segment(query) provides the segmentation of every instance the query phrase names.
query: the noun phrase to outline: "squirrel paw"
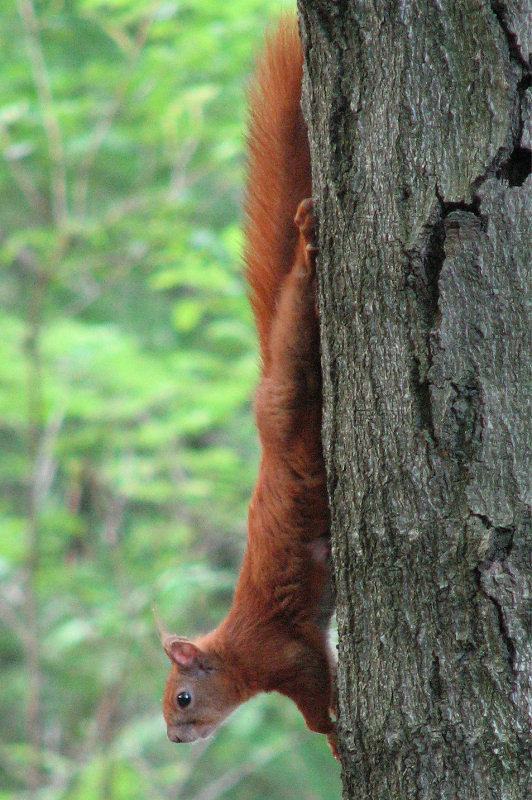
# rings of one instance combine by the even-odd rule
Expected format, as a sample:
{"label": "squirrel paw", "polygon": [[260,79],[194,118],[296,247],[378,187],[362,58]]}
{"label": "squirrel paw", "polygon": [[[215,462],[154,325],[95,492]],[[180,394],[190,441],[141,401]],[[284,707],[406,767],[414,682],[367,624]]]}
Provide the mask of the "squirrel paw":
{"label": "squirrel paw", "polygon": [[331,547],[329,537],[321,537],[311,541],[308,546],[312,557],[315,562],[322,565],[326,565],[330,562],[331,554]]}
{"label": "squirrel paw", "polygon": [[338,741],[336,732],[334,731],[327,734],[327,740],[331,750],[332,754],[338,762],[340,760],[340,756],[338,750]]}
{"label": "squirrel paw", "polygon": [[299,229],[302,240],[304,244],[304,250],[306,267],[310,271],[314,271],[315,267],[315,253],[317,252],[316,235],[316,217],[314,211],[314,203],[313,198],[307,198],[299,204],[294,221]]}

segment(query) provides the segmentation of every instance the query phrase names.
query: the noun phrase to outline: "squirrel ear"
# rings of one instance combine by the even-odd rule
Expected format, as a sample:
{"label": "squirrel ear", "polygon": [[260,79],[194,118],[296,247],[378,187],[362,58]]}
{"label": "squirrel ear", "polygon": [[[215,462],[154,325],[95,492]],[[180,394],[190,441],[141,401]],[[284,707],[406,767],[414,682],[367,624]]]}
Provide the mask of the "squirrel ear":
{"label": "squirrel ear", "polygon": [[162,642],[164,650],[170,659],[179,667],[186,670],[207,672],[213,669],[206,654],[202,651],[191,641],[180,637],[167,635],[163,637]]}

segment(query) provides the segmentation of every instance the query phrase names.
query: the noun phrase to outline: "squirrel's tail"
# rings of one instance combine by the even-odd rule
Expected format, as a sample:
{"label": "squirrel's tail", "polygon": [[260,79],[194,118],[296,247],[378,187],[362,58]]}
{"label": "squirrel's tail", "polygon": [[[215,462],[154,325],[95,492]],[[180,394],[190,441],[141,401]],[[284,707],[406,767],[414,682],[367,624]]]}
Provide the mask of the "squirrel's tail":
{"label": "squirrel's tail", "polygon": [[300,106],[302,71],[302,55],[296,18],[284,17],[274,34],[268,39],[265,50],[258,64],[250,91],[250,109],[248,139],[248,175],[245,207],[246,217],[246,236],[245,257],[251,302],[255,317],[264,369],[268,367],[269,357],[268,346],[270,330],[278,296],[283,279],[292,267],[298,235],[298,231],[293,221],[300,201],[312,194],[309,148],[307,132]]}

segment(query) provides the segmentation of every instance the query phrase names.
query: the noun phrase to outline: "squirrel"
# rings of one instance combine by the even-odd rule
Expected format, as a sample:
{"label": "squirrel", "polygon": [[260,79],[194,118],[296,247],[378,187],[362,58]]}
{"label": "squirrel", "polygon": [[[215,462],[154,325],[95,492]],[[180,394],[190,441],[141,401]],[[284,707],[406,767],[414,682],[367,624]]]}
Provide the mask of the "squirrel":
{"label": "squirrel", "polygon": [[189,742],[209,736],[236,707],[259,692],[277,691],[295,701],[309,729],[326,735],[334,756],[338,758],[334,713],[334,660],[328,644],[328,626],[334,609],[330,576],[330,520],[321,437],[322,404],[318,314],[316,304],[316,224],[313,210],[309,144],[301,109],[302,53],[296,19],[284,18],[275,34],[269,38],[252,83],[250,94],[245,258],[251,301],[259,337],[262,372],[255,400],[255,414],[262,447],[259,473],[249,509],[247,546],[229,614],[216,630],[193,640],[163,633],[161,642],[172,664],[162,703],[170,741]]}

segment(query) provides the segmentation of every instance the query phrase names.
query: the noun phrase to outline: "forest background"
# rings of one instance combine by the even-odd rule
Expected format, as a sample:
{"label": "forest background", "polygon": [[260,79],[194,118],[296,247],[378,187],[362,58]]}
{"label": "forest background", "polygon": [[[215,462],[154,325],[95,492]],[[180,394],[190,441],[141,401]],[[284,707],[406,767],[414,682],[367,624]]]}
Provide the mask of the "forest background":
{"label": "forest background", "polygon": [[259,452],[250,403],[258,374],[256,341],[241,268],[241,204],[244,178],[245,86],[268,24],[277,17],[282,4],[255,0],[156,0],[3,0],[0,24],[0,632],[0,800],[135,800],[243,798],[333,798],[340,795],[339,771],[321,737],[309,733],[294,705],[279,696],[261,696],[239,710],[214,738],[190,747],[168,743],[159,705],[169,664],[159,644],[152,614],[155,605],[169,631],[191,635],[216,626],[228,608],[245,543],[247,507],[257,471]]}

